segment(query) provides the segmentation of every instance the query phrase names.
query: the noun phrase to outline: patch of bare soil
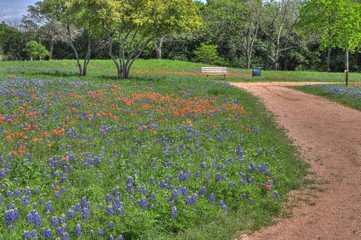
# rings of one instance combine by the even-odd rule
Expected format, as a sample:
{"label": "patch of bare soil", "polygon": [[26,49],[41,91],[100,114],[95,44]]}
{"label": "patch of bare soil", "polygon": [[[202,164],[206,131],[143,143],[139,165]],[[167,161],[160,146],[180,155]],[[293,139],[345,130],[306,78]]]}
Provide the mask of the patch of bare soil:
{"label": "patch of bare soil", "polygon": [[276,224],[266,227],[251,235],[242,234],[238,239],[255,240],[259,239],[276,240],[309,240],[313,239],[340,240],[361,239],[361,112],[340,105],[321,98],[283,87],[293,85],[315,84],[313,83],[270,83],[230,83],[233,85],[244,89],[260,98],[269,110],[275,114],[277,122],[286,129],[290,138],[294,139],[294,144],[298,147],[304,159],[312,165],[310,171],[315,172],[313,178],[317,180],[316,184],[309,186],[304,189],[291,194],[290,204],[296,204],[299,206],[290,208],[291,218],[276,218]]}

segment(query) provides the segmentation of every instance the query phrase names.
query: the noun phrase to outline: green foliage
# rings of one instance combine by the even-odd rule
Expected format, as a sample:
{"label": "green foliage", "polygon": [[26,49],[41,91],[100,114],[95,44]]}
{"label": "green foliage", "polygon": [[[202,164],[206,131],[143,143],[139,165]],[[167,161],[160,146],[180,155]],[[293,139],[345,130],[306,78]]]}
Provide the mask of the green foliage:
{"label": "green foliage", "polygon": [[48,52],[44,46],[40,44],[35,41],[28,41],[30,42],[26,43],[25,47],[23,50],[27,55],[28,56],[33,60],[33,58],[44,58],[48,56],[49,56],[49,50]]}
{"label": "green foliage", "polygon": [[303,6],[300,11],[300,19],[299,26],[304,28],[305,32],[317,33],[320,37],[320,47],[323,51],[329,47],[347,49],[351,52],[355,51],[359,45],[361,38],[361,4],[352,0],[308,0]]}
{"label": "green foliage", "polygon": [[205,42],[207,43],[201,43],[201,45],[195,50],[193,52],[195,55],[194,61],[195,59],[195,61],[207,64],[216,64],[214,65],[220,64],[224,64],[224,60],[219,56],[217,49],[218,46],[214,44],[209,44],[209,42]]}

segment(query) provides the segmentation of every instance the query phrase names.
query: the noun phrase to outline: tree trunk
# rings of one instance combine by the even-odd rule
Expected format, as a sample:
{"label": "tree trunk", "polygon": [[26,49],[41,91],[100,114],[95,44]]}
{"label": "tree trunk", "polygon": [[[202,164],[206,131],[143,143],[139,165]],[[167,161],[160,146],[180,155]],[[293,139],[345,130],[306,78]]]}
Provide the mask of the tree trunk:
{"label": "tree trunk", "polygon": [[326,67],[326,72],[330,72],[330,68],[331,56],[331,52],[332,48],[330,47],[329,46],[327,52]]}
{"label": "tree trunk", "polygon": [[345,70],[349,71],[349,50],[350,49],[346,48],[345,53]]}
{"label": "tree trunk", "polygon": [[162,59],[162,47],[164,39],[163,36],[162,38],[156,39],[153,41],[154,49],[155,47],[156,57],[158,59]]}
{"label": "tree trunk", "polygon": [[52,60],[54,45],[54,38],[55,37],[51,36],[51,39],[49,53],[49,61]]}

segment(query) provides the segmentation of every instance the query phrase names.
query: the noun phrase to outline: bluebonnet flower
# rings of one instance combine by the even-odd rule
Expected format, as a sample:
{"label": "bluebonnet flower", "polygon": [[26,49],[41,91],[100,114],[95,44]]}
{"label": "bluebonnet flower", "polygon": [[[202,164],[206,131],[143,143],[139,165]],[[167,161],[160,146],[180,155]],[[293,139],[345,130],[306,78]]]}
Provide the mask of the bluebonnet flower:
{"label": "bluebonnet flower", "polygon": [[128,177],[126,180],[127,185],[128,184],[132,184],[133,180],[131,177]]}
{"label": "bluebonnet flower", "polygon": [[26,219],[26,222],[29,223],[33,223],[35,227],[36,226],[40,226],[42,222],[40,215],[34,210],[31,210],[30,215],[29,213]]}
{"label": "bluebonnet flower", "polygon": [[139,201],[138,202],[139,205],[142,209],[146,209],[147,207],[147,200],[144,198],[143,198]]}
{"label": "bluebonnet flower", "polygon": [[[155,201],[156,199],[156,194],[153,193],[150,195],[150,199],[151,201]],[[0,203],[1,205],[1,201]]]}
{"label": "bluebonnet flower", "polygon": [[186,200],[186,205],[192,205],[196,203],[197,201],[197,197],[198,196],[194,195],[191,197],[187,197]]}
{"label": "bluebonnet flower", "polygon": [[56,193],[55,191],[54,198],[55,199],[60,199],[60,193],[58,190]]}
{"label": "bluebonnet flower", "polygon": [[177,214],[177,208],[175,207],[173,207],[171,211],[171,218],[175,218]]}
{"label": "bluebonnet flower", "polygon": [[28,195],[32,195],[30,187],[26,186],[28,187],[25,187],[25,194]]}
{"label": "bluebonnet flower", "polygon": [[59,225],[59,218],[55,216],[53,216],[50,220],[51,225],[55,227]]}
{"label": "bluebonnet flower", "polygon": [[177,190],[172,193],[172,197],[174,200],[178,199],[179,195],[179,192]]}
{"label": "bluebonnet flower", "polygon": [[46,239],[51,239],[52,237],[52,231],[50,229],[46,229],[44,228],[40,230],[40,232],[45,238]]}
{"label": "bluebonnet flower", "polygon": [[109,205],[106,209],[107,212],[106,215],[112,215],[113,213],[113,206],[111,205]]}
{"label": "bluebonnet flower", "polygon": [[130,193],[133,191],[133,184],[127,184],[126,190]]}
{"label": "bluebonnet flower", "polygon": [[201,164],[201,168],[204,169],[208,168],[207,167],[206,163],[202,162]]}
{"label": "bluebonnet flower", "polygon": [[223,200],[220,200],[218,204],[219,205],[220,205],[223,210],[227,210],[228,208],[224,202]]}
{"label": "bluebonnet flower", "polygon": [[10,197],[13,196],[13,192],[9,190],[7,191],[6,192],[6,197]]}
{"label": "bluebonnet flower", "polygon": [[202,187],[202,190],[201,188],[200,193],[201,195],[205,195],[207,191],[206,188],[207,187]]}
{"label": "bluebonnet flower", "polygon": [[110,221],[106,227],[110,229],[114,229],[115,224],[112,220],[111,223]]}
{"label": "bluebonnet flower", "polygon": [[222,174],[217,174],[215,180],[216,181],[218,182],[219,181],[222,179]]}
{"label": "bluebonnet flower", "polygon": [[23,238],[26,239],[39,239],[37,238],[38,232],[35,230],[31,231],[24,231]]}
{"label": "bluebonnet flower", "polygon": [[30,198],[28,196],[24,196],[23,195],[22,200],[23,205],[27,205],[30,204]]}
{"label": "bluebonnet flower", "polygon": [[209,197],[209,203],[211,203],[215,201],[215,196],[212,192]]}
{"label": "bluebonnet flower", "polygon": [[5,211],[4,220],[5,220],[8,227],[9,228],[13,228],[13,224],[17,221],[19,217],[19,213],[17,208],[13,209],[12,209]]}
{"label": "bluebonnet flower", "polygon": [[87,201],[86,197],[84,197],[81,199],[81,203],[82,207],[89,207],[91,204]]}
{"label": "bluebonnet flower", "polygon": [[277,191],[273,191],[275,192],[273,193],[272,198],[278,198],[280,196],[278,192]]}
{"label": "bluebonnet flower", "polygon": [[0,206],[1,206],[3,201],[3,197],[1,193],[0,194]]}
{"label": "bluebonnet flower", "polygon": [[75,236],[85,235],[84,234],[83,232],[82,234],[82,228],[80,224],[77,224],[75,227],[74,232]]}
{"label": "bluebonnet flower", "polygon": [[90,217],[90,209],[88,208],[84,208],[82,211],[82,219],[84,220]]}
{"label": "bluebonnet flower", "polygon": [[76,215],[75,211],[71,209],[69,209],[67,213],[67,217],[70,219],[73,219]]}
{"label": "bluebonnet flower", "polygon": [[232,182],[231,182],[227,185],[231,188],[235,187],[234,186],[234,183]]}
{"label": "bluebonnet flower", "polygon": [[50,201],[46,202],[45,204],[46,210],[45,208],[46,213],[51,213],[53,210],[53,203]]}
{"label": "bluebonnet flower", "polygon": [[113,199],[114,198],[110,195],[108,193],[105,197],[105,201],[108,202],[112,201]]}
{"label": "bluebonnet flower", "polygon": [[104,230],[101,229],[97,231],[99,232],[95,233],[100,236],[104,236],[105,233]]}
{"label": "bluebonnet flower", "polygon": [[63,214],[62,213],[59,217],[59,222],[62,224],[66,223],[66,216]]}
{"label": "bluebonnet flower", "polygon": [[62,236],[63,237],[67,235],[67,231],[68,231],[66,227],[62,226],[56,228],[56,233],[58,236]]}
{"label": "bluebonnet flower", "polygon": [[150,184],[153,185],[155,184],[155,179],[153,178],[150,179]]}

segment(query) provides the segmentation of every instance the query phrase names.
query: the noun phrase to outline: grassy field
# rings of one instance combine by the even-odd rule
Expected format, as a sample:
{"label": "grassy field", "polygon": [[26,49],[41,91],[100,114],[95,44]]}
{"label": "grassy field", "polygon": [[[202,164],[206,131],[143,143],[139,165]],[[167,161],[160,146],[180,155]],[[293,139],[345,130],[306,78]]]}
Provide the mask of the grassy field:
{"label": "grassy field", "polygon": [[298,87],[291,87],[294,89],[302,91],[311,94],[326,98],[326,99],[340,103],[344,105],[355,109],[361,111],[361,88],[360,83],[354,83],[350,86],[346,87],[343,83],[343,85],[338,84],[332,85],[314,85]]}
{"label": "grassy field", "polygon": [[[118,80],[111,61],[92,61],[87,77],[78,77],[74,61],[28,62],[0,62],[0,163],[0,239],[207,239],[233,239],[237,230],[253,230],[272,223],[272,217],[280,213],[282,204],[288,191],[300,187],[307,167],[302,163],[282,130],[275,125],[272,117],[255,97],[231,86],[218,77],[206,78],[199,73],[200,64],[171,61],[141,60],[136,63],[129,80]],[[238,81],[253,81],[248,70],[233,69],[227,80]],[[271,75],[281,73],[264,71],[265,77],[256,80],[271,80]],[[329,80],[328,75],[317,74],[320,78]],[[278,75],[273,80],[284,79]],[[292,79],[294,73],[286,73]]]}
{"label": "grassy field", "polygon": [[[165,60],[140,60],[136,61],[131,70],[131,77],[134,78],[138,77],[143,78],[148,76],[160,78],[170,76],[197,77],[197,79],[223,81],[223,76],[216,76],[206,77],[200,72],[201,66],[209,66],[204,64]],[[0,62],[0,68],[3,68],[7,74],[19,74],[31,78],[41,77],[46,79],[50,79],[54,77],[64,77],[68,79],[78,79],[76,62],[71,60],[63,60],[61,61],[42,61],[4,62]],[[261,77],[252,78],[252,69],[238,69],[228,68],[229,74],[226,78],[226,81],[244,81],[248,82],[261,81],[305,81],[316,82],[320,81],[343,82],[345,74],[341,73],[303,72],[299,71],[274,71],[262,70]],[[90,62],[87,79],[95,80],[104,79],[115,79],[116,75],[115,65],[112,61],[96,60]],[[361,73],[350,73],[350,83],[361,81]]]}

